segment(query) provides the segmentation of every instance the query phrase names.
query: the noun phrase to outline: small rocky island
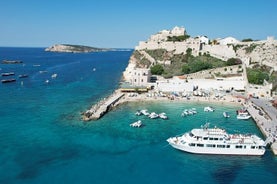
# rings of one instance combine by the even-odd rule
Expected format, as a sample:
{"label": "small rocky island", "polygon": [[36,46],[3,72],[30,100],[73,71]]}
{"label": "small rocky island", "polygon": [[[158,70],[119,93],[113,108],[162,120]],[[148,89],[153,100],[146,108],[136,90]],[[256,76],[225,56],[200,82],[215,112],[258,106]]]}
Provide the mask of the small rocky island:
{"label": "small rocky island", "polygon": [[99,52],[108,51],[112,49],[103,48],[99,48],[87,46],[78,45],[64,44],[56,44],[52,46],[45,49],[45,51],[56,52],[62,52],[79,53],[95,52]]}

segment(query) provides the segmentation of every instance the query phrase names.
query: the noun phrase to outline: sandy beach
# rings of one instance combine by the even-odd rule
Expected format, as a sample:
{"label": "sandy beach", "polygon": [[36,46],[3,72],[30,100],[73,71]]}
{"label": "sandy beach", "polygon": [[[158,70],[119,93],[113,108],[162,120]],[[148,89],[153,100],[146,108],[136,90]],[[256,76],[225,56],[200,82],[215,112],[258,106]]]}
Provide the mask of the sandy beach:
{"label": "sandy beach", "polygon": [[[171,102],[169,101],[178,102],[189,102],[193,103],[196,102],[200,102],[214,104],[221,104],[226,105],[230,104],[238,106],[242,106],[243,99],[239,98],[236,97],[230,94],[227,94],[221,97],[217,97],[213,95],[208,97],[195,96],[185,97],[169,95],[170,96],[164,95],[166,96],[159,96],[155,93],[150,91],[151,92],[139,94],[137,93],[127,93],[113,106],[117,106],[125,103],[132,102],[145,102],[149,101],[150,102],[160,101]],[[122,93],[118,91],[117,93]]]}

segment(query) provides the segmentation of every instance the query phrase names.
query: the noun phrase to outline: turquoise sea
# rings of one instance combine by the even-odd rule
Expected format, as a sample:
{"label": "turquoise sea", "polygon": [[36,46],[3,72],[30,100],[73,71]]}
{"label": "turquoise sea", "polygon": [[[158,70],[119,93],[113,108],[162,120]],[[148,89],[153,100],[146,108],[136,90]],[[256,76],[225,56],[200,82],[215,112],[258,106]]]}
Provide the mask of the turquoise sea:
{"label": "turquoise sea", "polygon": [[[240,107],[213,104],[217,111],[210,113],[203,112],[203,107],[208,104],[176,102],[172,101],[152,103],[143,102],[137,103],[130,103],[120,106],[97,121],[85,123],[80,120],[80,113],[102,98],[106,97],[118,87],[122,73],[127,65],[132,51],[116,51],[80,54],[44,52],[44,48],[0,48],[0,60],[23,60],[23,64],[8,65],[0,64],[0,73],[7,72],[15,72],[16,83],[0,84],[0,183],[7,184],[35,183],[46,184],[65,183],[69,184],[74,183],[135,183],[168,183],[172,184],[195,183],[219,184],[277,182],[277,159],[268,148],[265,155],[261,157],[206,155],[198,155],[182,152],[174,149],[167,144],[166,139],[171,136],[177,135],[208,122],[212,125],[225,128],[229,133],[254,133],[263,137],[253,121],[238,121],[235,117],[235,110]],[[168,113],[169,120],[151,120],[145,117],[138,117],[134,115],[137,109],[146,109],[151,111]],[[179,116],[184,109],[193,107],[197,109],[198,115],[184,117]],[[129,124],[140,119],[146,125],[140,129],[131,128]],[[223,110],[230,112],[231,118],[225,120],[222,115]],[[28,78],[18,79],[17,75],[28,73]],[[53,73],[59,74],[55,80],[50,77]],[[46,85],[45,80],[51,81]],[[1,80],[7,78],[0,76]]]}

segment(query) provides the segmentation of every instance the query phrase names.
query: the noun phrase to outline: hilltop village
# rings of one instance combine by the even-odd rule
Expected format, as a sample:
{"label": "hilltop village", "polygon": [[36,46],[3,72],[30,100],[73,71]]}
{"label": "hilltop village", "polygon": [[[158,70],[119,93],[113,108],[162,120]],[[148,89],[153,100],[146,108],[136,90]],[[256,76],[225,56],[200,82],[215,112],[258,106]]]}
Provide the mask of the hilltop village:
{"label": "hilltop village", "polygon": [[[151,87],[161,92],[190,93],[196,93],[196,90],[200,94],[213,90],[222,91],[234,91],[241,92],[247,96],[263,97],[269,99],[276,95],[276,86],[275,82],[277,67],[277,42],[273,37],[269,37],[265,40],[259,41],[254,41],[251,39],[247,39],[240,41],[232,37],[211,40],[206,36],[200,36],[192,37],[187,34],[185,28],[181,27],[175,27],[171,30],[163,30],[153,35],[146,41],[140,41],[130,59],[127,67],[123,74],[125,85],[122,86],[122,91],[132,91],[132,89],[141,90]],[[211,58],[216,61],[219,60],[222,62],[235,61],[229,65],[219,65],[216,67],[204,69],[197,72],[190,73],[185,70],[179,70],[187,63],[186,58],[191,57],[198,57],[198,60],[203,59],[204,55],[206,60]],[[249,74],[247,73],[252,69],[259,70],[268,74],[269,77],[257,84],[248,81]],[[156,65],[160,65],[162,72],[158,75],[153,75],[151,71]]]}

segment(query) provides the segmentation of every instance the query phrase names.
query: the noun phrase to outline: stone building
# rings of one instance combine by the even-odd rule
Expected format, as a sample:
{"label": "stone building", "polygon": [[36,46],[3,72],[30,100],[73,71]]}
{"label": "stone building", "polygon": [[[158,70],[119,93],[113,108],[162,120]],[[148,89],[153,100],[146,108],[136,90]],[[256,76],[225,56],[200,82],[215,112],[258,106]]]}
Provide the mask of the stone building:
{"label": "stone building", "polygon": [[142,86],[147,87],[148,85],[149,80],[150,82],[151,73],[149,69],[138,68],[134,68],[129,74],[129,78],[128,82],[133,86],[137,86],[141,87]]}

